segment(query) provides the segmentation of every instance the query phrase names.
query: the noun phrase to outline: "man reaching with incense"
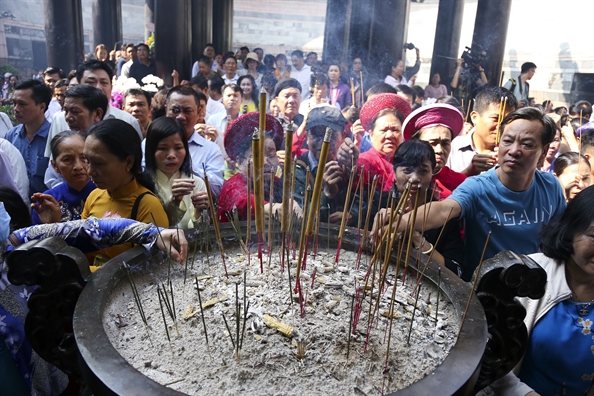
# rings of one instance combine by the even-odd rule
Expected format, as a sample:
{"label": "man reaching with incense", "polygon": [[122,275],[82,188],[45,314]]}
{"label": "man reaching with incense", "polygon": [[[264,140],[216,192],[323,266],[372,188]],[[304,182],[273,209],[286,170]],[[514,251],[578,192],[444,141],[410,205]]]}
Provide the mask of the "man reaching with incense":
{"label": "man reaching with incense", "polygon": [[[465,221],[465,262],[462,275],[463,280],[469,281],[480,260],[483,247],[489,233],[492,234],[483,259],[489,259],[502,250],[511,250],[519,254],[531,254],[539,251],[540,241],[538,236],[541,226],[561,214],[566,206],[562,188],[552,174],[536,171],[538,162],[547,154],[548,148],[555,135],[555,122],[548,116],[535,108],[522,108],[508,115],[501,124],[502,133],[497,161],[499,166],[480,175],[466,179],[453,193],[450,197],[442,201],[419,207],[414,229],[418,231],[441,227],[448,219],[462,217]],[[379,214],[375,219],[371,235],[376,242],[388,223]],[[398,232],[403,231],[408,223],[410,213],[402,216]]]}

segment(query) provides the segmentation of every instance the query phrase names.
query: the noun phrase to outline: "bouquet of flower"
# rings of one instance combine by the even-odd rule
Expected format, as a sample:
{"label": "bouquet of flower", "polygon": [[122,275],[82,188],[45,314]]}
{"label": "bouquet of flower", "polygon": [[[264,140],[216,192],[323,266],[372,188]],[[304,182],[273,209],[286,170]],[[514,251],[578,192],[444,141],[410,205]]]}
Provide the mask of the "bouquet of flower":
{"label": "bouquet of flower", "polygon": [[135,88],[140,88],[140,86],[134,78],[128,78],[124,76],[116,77],[114,75],[112,86],[113,86],[111,95],[110,104],[113,106],[121,109],[123,104],[124,98],[125,93],[130,89]]}
{"label": "bouquet of flower", "polygon": [[146,76],[141,80],[144,85],[140,88],[148,92],[154,93],[158,91],[164,85],[164,81],[160,78],[151,74]]}

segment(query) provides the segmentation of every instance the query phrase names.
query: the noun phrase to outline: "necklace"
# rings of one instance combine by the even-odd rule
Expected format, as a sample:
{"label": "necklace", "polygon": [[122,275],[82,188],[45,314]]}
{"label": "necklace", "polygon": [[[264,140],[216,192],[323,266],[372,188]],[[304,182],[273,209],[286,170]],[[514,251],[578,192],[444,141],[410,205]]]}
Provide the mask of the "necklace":
{"label": "necklace", "polygon": [[589,315],[589,308],[592,303],[594,303],[594,299],[587,303],[580,302],[578,297],[574,291],[570,289],[572,292],[572,296],[576,298],[574,299],[577,300],[576,309],[578,315],[583,317]]}

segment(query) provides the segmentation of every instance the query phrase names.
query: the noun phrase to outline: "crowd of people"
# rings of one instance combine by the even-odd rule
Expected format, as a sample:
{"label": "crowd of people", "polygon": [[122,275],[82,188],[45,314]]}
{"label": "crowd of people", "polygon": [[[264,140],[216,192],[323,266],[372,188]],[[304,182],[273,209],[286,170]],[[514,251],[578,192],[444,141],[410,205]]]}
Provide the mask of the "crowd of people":
{"label": "crowd of people", "polygon": [[[594,346],[591,328],[594,317],[594,221],[591,180],[594,175],[594,121],[590,122],[593,106],[585,100],[556,109],[550,101],[535,105],[528,83],[537,69],[533,62],[523,63],[520,74],[500,87],[488,86],[483,69],[475,65],[472,89],[464,85],[469,73],[461,59],[448,85],[435,73],[425,89],[415,84],[421,56],[408,70],[399,58],[385,63],[386,70],[363,64],[363,57],[354,58],[350,66],[334,60],[319,61],[316,53],[266,54],[262,48],[219,54],[210,43],[191,66],[192,78],[182,82],[174,70],[174,85],[152,93],[141,88],[126,91],[121,110],[111,102],[114,81],[122,76],[141,81],[157,72],[147,44],[129,44],[109,54],[104,44],[97,47],[94,59],[87,60],[70,73],[48,66],[39,80],[6,76],[2,88],[2,103],[12,104],[16,125],[0,113],[0,238],[7,253],[25,241],[56,235],[85,248],[92,271],[136,243],[156,244],[166,251],[172,244],[174,257],[181,262],[186,250],[185,238],[172,234],[171,229],[191,229],[215,216],[226,223],[234,210],[242,221],[254,215],[252,136],[259,123],[258,108],[266,107],[266,137],[264,145],[265,214],[282,212],[282,169],[285,162],[285,129],[294,126],[292,153],[295,163],[294,189],[288,209],[302,218],[318,167],[324,168],[320,208],[320,221],[359,227],[369,210],[370,241],[375,244],[385,232],[397,232],[404,237],[406,227],[414,228],[412,245],[467,282],[471,280],[489,234],[485,260],[505,249],[530,256],[548,272],[547,294],[539,301],[527,301],[530,335],[528,353],[520,370],[495,383],[492,389],[503,394],[586,394],[594,382]],[[52,393],[55,377],[44,375],[27,364],[35,354],[27,347],[21,315],[26,313],[26,305],[15,312],[3,293],[0,308],[0,345],[14,362],[11,376],[0,380],[42,394]],[[388,230],[390,202],[406,193],[408,197],[398,230]],[[320,154],[327,128],[332,130],[326,163],[320,163]],[[135,237],[124,240],[116,231],[137,226]],[[2,290],[19,289],[5,279],[6,265],[2,259]],[[156,238],[157,229],[169,229],[160,243]],[[562,346],[557,346],[560,327],[564,333]],[[209,195],[215,198],[211,209]]]}

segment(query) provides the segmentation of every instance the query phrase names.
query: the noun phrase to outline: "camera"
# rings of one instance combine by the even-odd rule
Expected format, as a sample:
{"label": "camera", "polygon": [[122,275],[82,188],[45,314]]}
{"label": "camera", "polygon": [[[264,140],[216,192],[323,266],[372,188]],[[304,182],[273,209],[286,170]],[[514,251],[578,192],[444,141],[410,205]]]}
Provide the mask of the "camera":
{"label": "camera", "polygon": [[466,68],[477,67],[485,58],[487,54],[479,45],[475,44],[472,48],[466,46],[464,51],[461,57],[464,61],[464,67]]}
{"label": "camera", "polygon": [[405,46],[406,49],[411,50],[415,49],[415,45],[412,43],[406,43]]}

